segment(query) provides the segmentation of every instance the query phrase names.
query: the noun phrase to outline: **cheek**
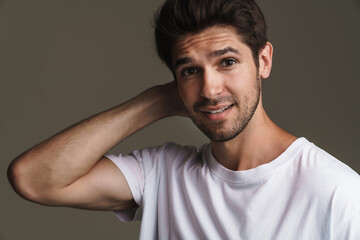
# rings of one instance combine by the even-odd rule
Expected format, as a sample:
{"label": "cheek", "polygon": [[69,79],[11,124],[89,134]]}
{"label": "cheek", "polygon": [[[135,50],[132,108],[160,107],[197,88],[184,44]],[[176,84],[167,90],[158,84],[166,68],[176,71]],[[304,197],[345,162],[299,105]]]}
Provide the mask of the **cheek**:
{"label": "cheek", "polygon": [[237,92],[245,87],[248,81],[245,74],[241,73],[233,73],[235,74],[228,75],[226,79],[226,81],[224,81],[224,87],[228,93],[229,92],[231,94],[235,94],[235,96]]}
{"label": "cheek", "polygon": [[252,89],[254,85],[256,85],[257,80],[256,71],[252,71],[248,67],[248,69],[245,68],[228,75],[227,77],[228,81],[226,81],[226,89],[234,94],[234,90],[235,92],[242,91],[248,89]]}

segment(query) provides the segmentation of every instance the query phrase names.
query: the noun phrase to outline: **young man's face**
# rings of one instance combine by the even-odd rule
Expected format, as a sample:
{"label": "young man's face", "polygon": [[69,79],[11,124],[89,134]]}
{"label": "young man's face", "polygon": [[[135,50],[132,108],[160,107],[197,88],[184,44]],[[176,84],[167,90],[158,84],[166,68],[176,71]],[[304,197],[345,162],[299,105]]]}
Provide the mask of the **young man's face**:
{"label": "young man's face", "polygon": [[248,124],[257,108],[260,99],[261,91],[261,81],[250,49],[247,45],[240,41],[240,38],[232,27],[214,26],[194,35],[187,35],[181,38],[175,45],[173,49],[173,65],[180,95],[187,110],[192,120],[212,141],[221,142],[230,140],[239,134]]}

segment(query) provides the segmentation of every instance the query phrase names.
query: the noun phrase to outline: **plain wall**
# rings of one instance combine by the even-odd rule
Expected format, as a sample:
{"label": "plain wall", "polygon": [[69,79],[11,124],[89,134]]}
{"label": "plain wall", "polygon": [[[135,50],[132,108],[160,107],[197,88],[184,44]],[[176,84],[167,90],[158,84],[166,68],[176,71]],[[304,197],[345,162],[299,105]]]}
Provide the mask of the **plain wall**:
{"label": "plain wall", "polygon": [[[27,239],[47,240],[66,239],[137,239],[140,223],[123,224],[112,213],[40,206],[23,200],[13,192],[6,178],[6,169],[11,160],[27,149],[77,121],[125,101],[151,86],[172,80],[171,74],[158,59],[154,51],[153,31],[151,24],[152,14],[163,1],[153,0],[112,1],[76,0],[57,1],[53,0],[2,0],[0,4],[0,138],[1,142],[0,161],[0,240]],[[258,3],[262,8],[269,25],[269,38],[274,46],[274,62],[271,77],[263,81],[264,105],[270,117],[280,126],[297,136],[304,136],[359,172],[360,94],[359,68],[360,46],[360,4],[358,0],[297,1],[275,0],[262,0]],[[160,121],[137,133],[113,149],[113,153],[127,153],[134,149],[170,141],[199,146],[208,141],[193,125],[189,119],[174,117]]]}

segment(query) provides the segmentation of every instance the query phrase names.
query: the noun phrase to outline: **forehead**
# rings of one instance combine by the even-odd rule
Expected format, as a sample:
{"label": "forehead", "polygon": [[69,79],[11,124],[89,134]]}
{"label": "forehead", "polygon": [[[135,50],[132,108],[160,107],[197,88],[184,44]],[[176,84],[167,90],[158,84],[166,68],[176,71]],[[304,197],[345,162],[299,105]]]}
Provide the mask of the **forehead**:
{"label": "forehead", "polygon": [[209,28],[208,28],[201,32],[196,34],[188,34],[184,36],[179,38],[173,46],[172,50],[173,62],[177,59],[189,55],[195,54],[201,51],[204,52],[209,52],[214,50],[221,49],[225,46],[231,46],[235,45],[244,44],[240,36],[233,27],[229,26],[214,26]]}

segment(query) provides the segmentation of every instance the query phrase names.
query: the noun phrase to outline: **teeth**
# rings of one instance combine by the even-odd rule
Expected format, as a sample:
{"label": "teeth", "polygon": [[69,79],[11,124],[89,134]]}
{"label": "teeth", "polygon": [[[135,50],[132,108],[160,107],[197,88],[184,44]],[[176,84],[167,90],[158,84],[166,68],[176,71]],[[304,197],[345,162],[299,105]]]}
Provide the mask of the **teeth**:
{"label": "teeth", "polygon": [[215,114],[223,112],[228,109],[229,109],[231,105],[217,110],[211,111],[205,111],[206,113],[211,114]]}

